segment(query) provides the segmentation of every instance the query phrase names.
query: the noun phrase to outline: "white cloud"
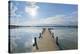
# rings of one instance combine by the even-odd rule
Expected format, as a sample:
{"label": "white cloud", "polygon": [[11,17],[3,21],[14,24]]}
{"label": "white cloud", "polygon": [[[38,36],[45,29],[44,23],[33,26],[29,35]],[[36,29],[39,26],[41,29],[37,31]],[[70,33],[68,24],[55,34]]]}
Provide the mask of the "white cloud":
{"label": "white cloud", "polygon": [[25,26],[26,25],[41,25],[51,24],[55,25],[53,24],[62,24],[64,20],[63,21],[63,17],[66,15],[57,15],[53,17],[43,18],[40,19],[40,18],[33,19],[26,22],[26,24],[25,23],[24,21]]}
{"label": "white cloud", "polygon": [[47,25],[51,24],[56,25],[77,25],[78,19],[77,18],[77,14],[78,13],[74,12],[76,14],[71,13],[71,15],[57,15],[52,17],[44,18],[40,18],[42,19],[38,18],[27,21],[25,25]]}
{"label": "white cloud", "polygon": [[11,26],[13,23],[13,25],[18,23],[19,21],[19,17],[20,19],[21,15],[17,14],[16,13],[18,9],[18,7],[16,7],[11,1],[10,6],[10,17],[11,15],[10,22]]}
{"label": "white cloud", "polygon": [[[19,20],[21,19],[17,18],[16,19],[13,18],[12,20],[12,24],[15,24],[15,25],[24,25],[26,26],[29,25],[32,26],[32,25],[77,25],[78,21],[77,11],[72,12],[71,14],[65,15],[64,14],[56,15],[56,16],[48,17],[48,18],[31,18],[27,20],[24,20],[20,22]],[[22,20],[22,19],[21,20]]]}
{"label": "white cloud", "polygon": [[76,11],[72,12],[71,14],[67,15],[63,18],[64,20],[64,24],[71,25],[77,25],[78,23],[78,12]]}
{"label": "white cloud", "polygon": [[[72,12],[72,13],[67,15],[63,14],[59,14],[55,16],[53,16],[46,18],[38,18],[34,17],[33,19],[33,17],[27,20],[28,19],[22,20],[25,18],[20,18],[21,15],[17,14],[16,13],[16,12],[18,9],[19,8],[13,5],[15,4],[11,3],[11,8],[10,6],[11,12],[10,10],[11,14],[11,20],[10,18],[11,22],[10,20],[11,23],[9,24],[14,25],[26,25],[24,26],[29,25],[47,25],[51,24],[56,25],[77,25],[78,21],[78,16],[76,15],[78,15],[77,11]],[[25,10],[29,15],[30,13],[30,8],[34,8],[33,9],[38,12],[38,10],[40,7],[36,5],[36,2],[30,2],[28,7],[27,5]],[[13,15],[13,19],[12,17]]]}
{"label": "white cloud", "polygon": [[9,4],[11,4],[10,7],[10,16],[16,16],[16,13],[15,13],[17,9],[18,8],[14,6],[12,2]]}
{"label": "white cloud", "polygon": [[43,22],[46,24],[57,24],[64,21],[61,19],[65,16],[63,15],[55,15],[57,16],[50,17],[44,20]]}

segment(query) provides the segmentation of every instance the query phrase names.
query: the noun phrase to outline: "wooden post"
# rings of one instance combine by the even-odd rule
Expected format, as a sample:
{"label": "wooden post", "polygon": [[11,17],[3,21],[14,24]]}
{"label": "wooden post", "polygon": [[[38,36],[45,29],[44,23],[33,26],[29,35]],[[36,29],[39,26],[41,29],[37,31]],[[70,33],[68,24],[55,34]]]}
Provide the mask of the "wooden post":
{"label": "wooden post", "polygon": [[51,35],[51,33],[50,28],[48,28],[48,29]]}
{"label": "wooden post", "polygon": [[58,38],[58,37],[56,37],[56,43],[59,47]]}
{"label": "wooden post", "polygon": [[39,38],[43,38],[42,37],[40,32]]}
{"label": "wooden post", "polygon": [[35,44],[34,42],[33,46],[36,46],[37,51],[39,49],[37,43],[37,39],[38,38],[34,37]]}
{"label": "wooden post", "polygon": [[43,34],[45,30],[45,29],[44,27],[42,33]]}

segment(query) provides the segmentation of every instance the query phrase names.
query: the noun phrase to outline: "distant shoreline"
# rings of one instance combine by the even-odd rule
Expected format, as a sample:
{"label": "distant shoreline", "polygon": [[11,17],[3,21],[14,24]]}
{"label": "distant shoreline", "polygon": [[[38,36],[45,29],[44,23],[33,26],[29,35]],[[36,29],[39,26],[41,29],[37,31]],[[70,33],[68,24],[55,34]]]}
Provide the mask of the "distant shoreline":
{"label": "distant shoreline", "polygon": [[70,28],[74,27],[72,28],[78,28],[78,26],[26,26],[14,25],[9,25],[8,24],[9,28],[14,28],[25,27],[72,27]]}

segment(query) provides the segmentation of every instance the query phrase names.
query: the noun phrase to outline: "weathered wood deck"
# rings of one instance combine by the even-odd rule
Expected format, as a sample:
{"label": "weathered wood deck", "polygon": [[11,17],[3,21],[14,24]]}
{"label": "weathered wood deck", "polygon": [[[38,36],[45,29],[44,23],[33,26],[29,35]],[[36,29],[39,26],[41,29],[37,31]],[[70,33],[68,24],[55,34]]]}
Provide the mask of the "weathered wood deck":
{"label": "weathered wood deck", "polygon": [[42,32],[44,33],[40,35],[42,35],[42,39],[41,37],[37,42],[38,48],[40,49],[36,49],[36,47],[33,47],[32,51],[34,52],[45,51],[50,51],[59,50],[59,48],[56,43],[56,42],[52,36],[52,35],[48,29],[47,27],[44,32]]}

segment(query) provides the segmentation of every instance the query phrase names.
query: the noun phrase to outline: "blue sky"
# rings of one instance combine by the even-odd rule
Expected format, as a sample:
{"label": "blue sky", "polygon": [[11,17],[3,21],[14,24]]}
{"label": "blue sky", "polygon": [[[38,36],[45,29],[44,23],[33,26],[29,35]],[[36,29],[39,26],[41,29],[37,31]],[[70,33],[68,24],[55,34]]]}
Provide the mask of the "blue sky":
{"label": "blue sky", "polygon": [[[78,21],[78,15],[77,17],[78,13],[77,15],[78,11],[77,5],[63,4],[57,4],[53,3],[55,4],[51,3],[40,3],[38,2],[34,4],[31,6],[32,3],[24,1],[12,1],[11,4],[10,11],[11,9],[11,13],[10,17],[11,15],[10,21],[11,19],[11,25],[26,25],[24,26],[31,25],[77,25]],[[32,14],[27,10],[31,7],[33,7],[37,12],[35,16],[31,16],[30,14]]]}

